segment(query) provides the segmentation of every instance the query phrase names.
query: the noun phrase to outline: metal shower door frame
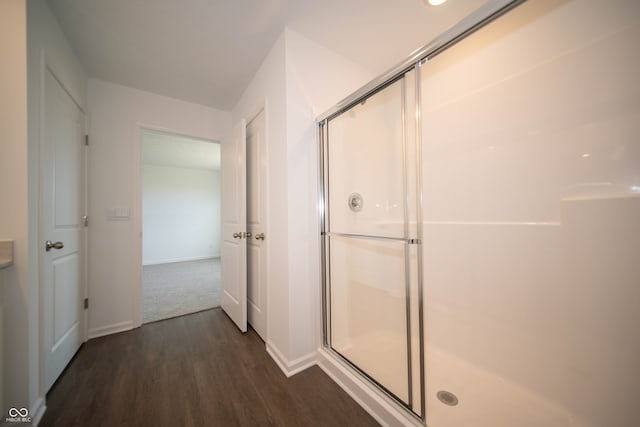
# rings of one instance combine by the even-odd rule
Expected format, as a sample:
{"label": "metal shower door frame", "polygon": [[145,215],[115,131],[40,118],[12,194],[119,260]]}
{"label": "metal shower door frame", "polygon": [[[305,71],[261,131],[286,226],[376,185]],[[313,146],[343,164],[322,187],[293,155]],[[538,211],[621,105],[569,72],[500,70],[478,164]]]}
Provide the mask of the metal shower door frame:
{"label": "metal shower door frame", "polygon": [[[359,100],[319,123],[319,140],[320,180],[319,193],[321,244],[321,266],[323,338],[323,346],[333,354],[359,373],[414,416],[424,420],[425,399],[424,394],[424,363],[423,316],[421,292],[422,285],[421,274],[421,246],[420,225],[416,226],[416,235],[410,237],[409,224],[409,209],[416,208],[416,218],[421,218],[421,190],[417,181],[415,198],[417,206],[409,206],[409,186],[414,187],[408,183],[408,135],[411,130],[407,128],[406,75],[416,70],[414,108],[417,112],[419,100],[419,81],[416,67],[389,80]],[[407,398],[406,402],[338,351],[331,346],[331,264],[328,260],[330,252],[330,237],[342,237],[380,241],[393,241],[404,243],[405,313],[407,357]],[[403,237],[391,237],[355,234],[339,233],[330,231],[329,172],[329,122],[347,112],[353,107],[374,96],[396,83],[400,84],[401,97],[402,149],[402,180],[404,208],[403,213]],[[417,287],[419,297],[417,302],[418,322],[420,381],[420,397],[418,402],[420,414],[414,412],[414,387],[412,351],[411,292],[411,246],[417,246],[417,283],[412,285]],[[415,139],[416,143],[415,152],[419,153],[420,138],[416,132]],[[416,171],[420,170],[419,157],[416,156]]]}

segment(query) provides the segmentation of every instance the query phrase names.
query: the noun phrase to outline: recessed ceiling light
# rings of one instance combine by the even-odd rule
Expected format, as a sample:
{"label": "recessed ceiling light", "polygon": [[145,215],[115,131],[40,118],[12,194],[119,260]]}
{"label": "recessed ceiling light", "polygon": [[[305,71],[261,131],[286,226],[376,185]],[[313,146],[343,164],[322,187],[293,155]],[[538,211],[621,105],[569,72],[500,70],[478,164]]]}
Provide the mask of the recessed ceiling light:
{"label": "recessed ceiling light", "polygon": [[437,6],[442,4],[446,2],[446,0],[426,0],[427,3],[432,6]]}

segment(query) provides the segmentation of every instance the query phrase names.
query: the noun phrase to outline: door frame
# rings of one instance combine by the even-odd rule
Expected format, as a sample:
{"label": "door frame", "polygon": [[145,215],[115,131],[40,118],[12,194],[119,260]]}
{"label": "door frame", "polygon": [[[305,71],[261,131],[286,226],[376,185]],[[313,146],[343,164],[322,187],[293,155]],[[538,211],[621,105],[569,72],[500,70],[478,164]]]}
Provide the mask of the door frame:
{"label": "door frame", "polygon": [[[43,206],[42,200],[43,194],[41,171],[43,163],[48,160],[44,157],[45,150],[46,90],[46,75],[49,71],[84,116],[83,134],[88,136],[88,119],[86,110],[65,85],[61,77],[64,73],[56,67],[55,61],[51,60],[43,48],[40,53],[38,71],[38,105],[39,111],[38,118],[37,157],[38,173],[36,183],[37,205],[37,239],[35,251],[37,255],[38,275],[38,327],[40,331],[38,339],[39,396],[45,396],[45,367],[46,353],[44,330],[44,277],[43,273],[44,265],[44,258],[41,254],[42,245],[45,240]],[[89,274],[88,265],[88,252],[89,244],[88,227],[82,226],[80,232],[80,277],[82,293],[82,298],[89,298],[88,278]],[[80,157],[82,187],[81,192],[83,215],[88,215],[89,196],[88,185],[88,173],[89,167],[88,146],[83,145],[82,153]],[[80,319],[80,327],[82,344],[88,340],[88,309],[84,309]]]}
{"label": "door frame", "polygon": [[132,157],[133,161],[132,182],[133,194],[131,219],[134,231],[131,235],[131,245],[135,250],[135,274],[137,286],[135,286],[132,294],[133,304],[132,320],[133,320],[132,328],[136,328],[142,326],[142,265],[143,261],[142,228],[143,224],[142,213],[142,199],[143,195],[142,180],[142,169],[143,135],[144,131],[151,131],[164,133],[177,136],[196,139],[213,143],[221,144],[224,142],[213,139],[209,136],[202,136],[193,133],[189,133],[171,128],[143,122],[138,122],[134,124],[133,138],[134,144]]}
{"label": "door frame", "polygon": [[270,226],[269,215],[271,207],[270,202],[270,163],[269,136],[269,118],[268,97],[265,97],[251,112],[247,117],[246,122],[246,127],[262,113],[264,122],[264,134],[265,166],[264,170],[265,190],[265,208],[264,217],[266,238],[263,243],[265,250],[265,256],[264,261],[266,265],[264,281],[265,286],[266,298],[265,316],[266,320],[265,335],[265,346],[269,344],[270,333],[269,308],[271,307],[270,296],[270,288],[271,268],[270,259],[272,235]]}

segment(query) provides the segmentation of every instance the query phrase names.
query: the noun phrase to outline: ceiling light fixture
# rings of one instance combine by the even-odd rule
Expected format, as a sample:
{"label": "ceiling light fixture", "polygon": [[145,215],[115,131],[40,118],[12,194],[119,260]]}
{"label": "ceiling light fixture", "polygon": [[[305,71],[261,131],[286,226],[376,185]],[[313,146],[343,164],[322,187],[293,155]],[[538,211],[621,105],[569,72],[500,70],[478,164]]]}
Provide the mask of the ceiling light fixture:
{"label": "ceiling light fixture", "polygon": [[446,2],[448,0],[426,0],[427,3],[432,6],[437,6],[442,4]]}

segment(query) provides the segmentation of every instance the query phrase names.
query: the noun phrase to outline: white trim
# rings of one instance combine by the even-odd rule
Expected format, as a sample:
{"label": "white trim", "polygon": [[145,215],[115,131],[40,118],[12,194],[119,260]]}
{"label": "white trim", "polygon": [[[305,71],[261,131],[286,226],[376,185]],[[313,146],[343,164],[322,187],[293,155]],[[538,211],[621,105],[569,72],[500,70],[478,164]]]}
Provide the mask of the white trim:
{"label": "white trim", "polygon": [[407,413],[407,411],[389,402],[389,399],[342,364],[325,350],[321,348],[317,353],[317,363],[320,368],[379,423],[383,426],[393,427],[398,426],[405,426],[424,427],[424,425],[416,418]]}
{"label": "white trim", "polygon": [[[271,149],[270,126],[270,114],[269,101],[267,96],[265,96],[262,104],[256,112],[256,117],[262,110],[264,123],[264,140],[265,160],[266,162],[264,172],[266,200],[265,203],[265,231],[267,236],[272,236],[272,231],[270,211],[271,207],[271,192],[272,188],[270,175],[271,171]],[[265,260],[266,266],[265,271],[266,275],[265,280],[266,303],[265,312],[266,324],[265,326],[266,342],[270,342],[270,338],[269,327],[270,323],[269,319],[270,311],[273,306],[270,298],[271,294],[270,290],[272,286],[271,279],[272,275],[271,264],[271,255],[273,252],[272,239],[267,238],[265,246]]]}
{"label": "white trim", "polygon": [[[37,170],[36,189],[37,195],[36,199],[37,207],[37,243],[43,242],[42,187],[42,161],[45,120],[45,86],[47,63],[47,57],[44,47],[39,52],[38,86],[38,111],[37,160],[38,172]],[[43,258],[38,250],[36,250],[38,267],[37,273],[38,291],[37,303],[38,317],[38,391],[39,399],[46,398],[45,383],[45,366],[46,356],[44,342],[45,342],[44,333],[43,276]],[[87,320],[85,315],[83,320]],[[86,331],[86,324],[84,328]]]}
{"label": "white trim", "polygon": [[31,406],[29,411],[29,415],[31,418],[31,425],[36,426],[38,425],[47,409],[45,403],[44,399],[42,397],[38,397],[35,402]]}
{"label": "white trim", "polygon": [[267,342],[266,347],[267,352],[280,368],[287,378],[291,377],[296,374],[317,364],[317,354],[315,351],[289,362],[286,357],[270,342]]}
{"label": "white trim", "polygon": [[127,321],[101,327],[92,329],[89,330],[89,339],[91,339],[103,336],[112,334],[131,330],[135,328],[134,322],[130,320],[131,321]]}
{"label": "white trim", "polygon": [[212,259],[210,260],[216,259],[220,259],[220,255],[216,256],[210,256],[206,256],[194,257],[183,258],[179,258],[163,260],[159,260],[147,262],[143,262],[143,266],[159,265],[164,264],[195,261],[205,260]]}
{"label": "white trim", "polygon": [[[90,156],[89,145],[82,145],[82,174],[83,208],[85,220],[88,220],[89,212],[89,164]],[[82,271],[83,295],[84,300],[89,300],[89,236],[88,221],[86,227],[83,223],[82,229],[83,237],[82,239],[83,251]],[[83,315],[82,341],[85,342],[88,340],[89,316],[89,308],[83,310]],[[89,138],[89,129],[88,114],[84,112],[84,121],[83,126],[84,138]]]}

